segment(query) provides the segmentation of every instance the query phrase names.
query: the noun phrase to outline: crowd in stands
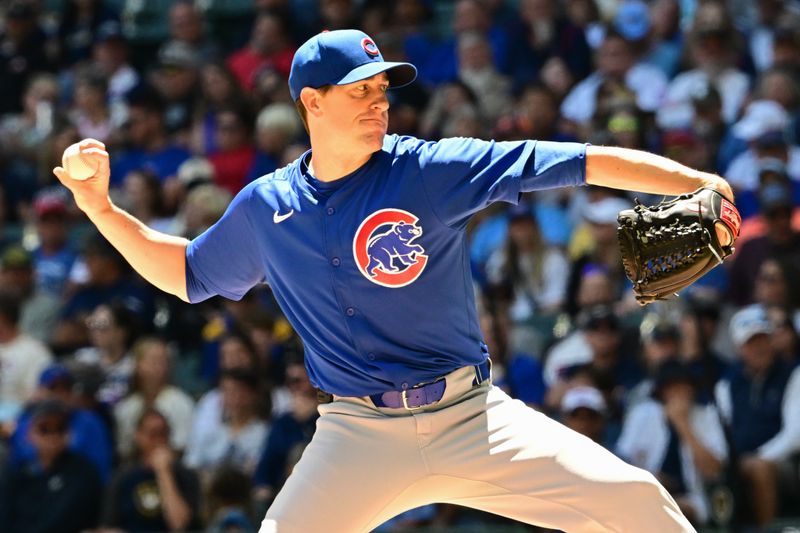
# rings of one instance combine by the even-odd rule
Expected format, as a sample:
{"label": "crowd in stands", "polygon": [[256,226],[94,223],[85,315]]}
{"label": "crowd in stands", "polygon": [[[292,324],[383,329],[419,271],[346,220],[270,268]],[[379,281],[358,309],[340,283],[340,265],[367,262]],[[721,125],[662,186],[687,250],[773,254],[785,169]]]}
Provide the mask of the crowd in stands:
{"label": "crowd in stands", "polygon": [[[451,136],[584,142],[647,150],[728,178],[745,221],[735,255],[673,300],[639,307],[623,272],[616,240],[616,214],[638,200],[652,204],[662,198],[588,186],[524,194],[518,205],[496,204],[475,215],[467,228],[482,331],[492,359],[494,384],[657,476],[696,525],[741,524],[759,533],[800,506],[800,2],[792,0],[8,0],[0,3],[0,530],[10,532],[257,531],[260,520],[315,432],[317,398],[304,369],[302,345],[263,284],[237,302],[219,298],[191,306],[146,284],[94,229],[52,174],[66,146],[89,136],[105,143],[112,157],[111,198],[149,227],[193,239],[216,221],[242,186],[296,159],[308,149],[308,139],[286,84],[295,48],[321,30],[356,27],[373,36],[386,60],[409,60],[420,70],[417,83],[390,92],[390,133],[435,140]],[[509,524],[494,516],[446,505],[432,505],[402,514],[378,531],[412,530],[418,527]]]}

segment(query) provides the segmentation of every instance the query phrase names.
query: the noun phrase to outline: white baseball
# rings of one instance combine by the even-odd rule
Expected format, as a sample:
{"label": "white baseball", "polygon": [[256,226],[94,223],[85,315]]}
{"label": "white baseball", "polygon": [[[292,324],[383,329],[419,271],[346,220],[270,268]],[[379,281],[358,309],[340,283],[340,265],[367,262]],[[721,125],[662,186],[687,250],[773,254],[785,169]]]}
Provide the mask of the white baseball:
{"label": "white baseball", "polygon": [[92,164],[89,160],[85,158],[81,152],[79,143],[75,143],[68,147],[64,152],[62,159],[62,166],[71,178],[77,180],[86,180],[94,176],[97,171],[97,166]]}

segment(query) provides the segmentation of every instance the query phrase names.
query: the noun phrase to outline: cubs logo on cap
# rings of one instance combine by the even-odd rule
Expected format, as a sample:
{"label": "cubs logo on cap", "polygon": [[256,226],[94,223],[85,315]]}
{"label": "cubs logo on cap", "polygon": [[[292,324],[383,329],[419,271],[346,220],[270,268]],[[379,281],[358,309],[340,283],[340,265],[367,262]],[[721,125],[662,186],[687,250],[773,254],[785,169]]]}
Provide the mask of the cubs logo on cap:
{"label": "cubs logo on cap", "polygon": [[380,53],[377,46],[371,38],[366,37],[362,39],[361,44],[362,47],[367,54],[372,57],[377,57]]}
{"label": "cubs logo on cap", "polygon": [[415,242],[424,232],[418,224],[418,218],[409,212],[398,209],[383,209],[370,214],[359,226],[353,240],[353,252],[358,269],[369,281],[385,287],[396,288],[408,285],[416,280],[422,273],[427,263],[428,258],[423,247]]}

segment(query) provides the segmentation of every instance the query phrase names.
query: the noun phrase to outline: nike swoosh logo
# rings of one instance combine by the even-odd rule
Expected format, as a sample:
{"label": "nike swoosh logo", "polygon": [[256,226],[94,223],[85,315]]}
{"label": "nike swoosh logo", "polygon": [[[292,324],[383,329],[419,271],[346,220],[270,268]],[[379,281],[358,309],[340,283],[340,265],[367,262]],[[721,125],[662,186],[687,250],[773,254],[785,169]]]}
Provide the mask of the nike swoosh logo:
{"label": "nike swoosh logo", "polygon": [[289,218],[294,213],[293,209],[289,211],[289,212],[282,215],[279,214],[278,211],[275,211],[273,217],[273,222],[276,224],[280,223]]}

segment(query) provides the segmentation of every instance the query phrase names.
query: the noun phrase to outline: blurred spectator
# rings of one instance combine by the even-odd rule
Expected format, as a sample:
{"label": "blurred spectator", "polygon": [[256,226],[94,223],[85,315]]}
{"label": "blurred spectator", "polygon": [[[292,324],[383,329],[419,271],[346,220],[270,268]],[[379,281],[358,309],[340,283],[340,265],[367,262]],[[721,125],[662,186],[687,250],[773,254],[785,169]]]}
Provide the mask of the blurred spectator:
{"label": "blurred spectator", "polygon": [[494,134],[499,140],[521,140],[530,139],[560,141],[574,141],[575,139],[560,132],[558,121],[558,106],[559,98],[546,85],[532,84],[525,87],[515,103],[511,111],[497,121]]}
{"label": "blurred spectator", "polygon": [[771,340],[778,357],[791,367],[797,366],[800,361],[800,336],[798,333],[798,327],[800,324],[800,312],[795,309],[788,309],[784,307],[776,306],[770,306],[766,308],[767,314],[774,329]]}
{"label": "blurred spectator", "polygon": [[763,188],[760,201],[767,232],[762,236],[753,238],[743,243],[739,248],[730,266],[730,288],[727,295],[732,302],[738,305],[752,303],[754,283],[761,265],[767,257],[782,257],[800,268],[800,232],[793,230],[791,223],[792,208],[790,204],[791,189],[786,184],[773,183]]}
{"label": "blurred spectator", "polygon": [[658,120],[661,127],[667,128],[685,128],[691,123],[693,112],[690,99],[706,93],[713,84],[722,99],[722,112],[726,123],[731,124],[735,121],[749,91],[750,81],[747,75],[737,68],[739,49],[739,37],[733,26],[725,5],[718,1],[709,1],[699,5],[687,39],[688,50],[693,68],[677,75],[670,83],[663,104],[658,111]]}
{"label": "blurred spectator", "polygon": [[[677,131],[691,131],[696,143],[703,145],[702,154],[697,157],[702,157],[702,166],[697,168],[701,169],[705,168],[721,173],[726,169],[730,162],[734,158],[746,148],[746,143],[733,135],[723,116],[722,101],[720,94],[713,86],[709,86],[707,91],[693,96],[691,102],[693,110],[693,117],[690,130],[682,129]],[[669,153],[665,151],[664,155],[669,157]],[[671,130],[665,130],[665,135]]]}
{"label": "blurred spectator", "polygon": [[188,145],[189,140],[188,136],[193,116],[195,104],[200,92],[198,84],[201,58],[191,46],[183,42],[171,41],[163,44],[158,53],[158,64],[152,75],[153,86],[158,90],[163,101],[164,124],[166,131],[172,140],[184,145]]}
{"label": "blurred spectator", "polygon": [[288,103],[294,105],[288,85],[288,77],[279,72],[275,66],[268,64],[257,71],[255,74],[254,86],[252,92],[248,95],[253,103],[253,108],[258,109],[262,108],[269,104],[279,102]]}
{"label": "blurred spectator", "polygon": [[155,409],[147,409],[137,423],[134,436],[135,460],[117,470],[106,494],[104,511],[101,523],[106,528],[128,531],[168,531],[191,530],[200,526],[200,501],[201,491],[199,481],[195,473],[181,465],[169,443],[170,427],[166,418]]}
{"label": "blurred spectator", "polygon": [[208,159],[214,169],[215,184],[227,190],[234,196],[246,183],[246,178],[250,176],[256,161],[256,151],[252,141],[252,122],[245,110],[240,107],[232,107],[218,111],[216,118],[216,139],[217,151],[209,155]]}
{"label": "blurred spectator", "polygon": [[358,19],[358,12],[352,0],[323,0],[319,2],[320,6],[321,28],[331,30],[351,28],[359,26]]}
{"label": "blurred spectator", "polygon": [[792,16],[786,2],[779,0],[761,0],[754,4],[758,14],[758,24],[750,33],[748,43],[751,56],[758,71],[762,71],[772,66],[774,59],[774,45],[776,38],[776,33],[792,23],[797,23],[796,13]]}
{"label": "blurred spectator", "polygon": [[204,433],[202,440],[192,440],[188,444],[184,461],[187,467],[198,469],[204,478],[208,478],[215,469],[222,465],[232,465],[251,475],[255,469],[268,435],[269,427],[259,412],[259,390],[258,377],[248,370],[232,369],[223,372],[220,377],[220,387],[222,410],[222,417],[214,431]]}
{"label": "blurred spectator", "polygon": [[711,151],[712,143],[709,143],[706,138],[700,137],[691,130],[668,130],[663,133],[661,139],[663,154],[668,157],[692,168],[712,172],[714,171],[714,155]]}
{"label": "blurred spectator", "polygon": [[41,402],[33,408],[28,432],[35,454],[24,463],[7,465],[0,477],[0,521],[3,525],[3,531],[10,533],[79,533],[96,525],[101,497],[101,483],[94,466],[86,459],[68,448],[70,412],[66,406],[55,400]]}
{"label": "blurred spectator", "polygon": [[457,44],[458,64],[458,78],[470,88],[477,97],[480,112],[481,116],[493,123],[500,115],[508,111],[512,105],[511,98],[511,86],[510,79],[498,72],[492,60],[490,44],[487,38],[479,33],[464,33],[459,36]]}
{"label": "blurred spectator", "polygon": [[708,521],[710,514],[710,506],[704,487],[707,482],[715,480],[720,474],[728,453],[724,432],[715,406],[698,402],[695,382],[688,366],[673,357],[660,362],[655,374],[653,399],[645,401],[633,407],[627,416],[617,446],[617,453],[636,466],[643,468],[654,474],[675,499],[684,514],[695,524],[702,525]]}
{"label": "blurred spectator", "polygon": [[505,74],[509,72],[511,60],[511,38],[506,28],[496,24],[486,3],[478,0],[459,0],[455,3],[451,24],[452,36],[440,43],[420,41],[411,47],[407,41],[406,52],[409,60],[417,67],[421,81],[432,85],[455,80],[458,75],[458,42],[461,36],[470,33],[476,33],[485,37],[490,44],[492,60],[491,62],[499,72]]}
{"label": "blurred spectator", "polygon": [[105,73],[95,69],[84,69],[76,76],[74,92],[74,106],[70,113],[70,121],[76,128],[81,138],[93,138],[103,142],[108,142],[112,134],[113,125],[111,119],[111,112],[107,105],[107,79]]}
{"label": "blurred spectator", "polygon": [[118,251],[99,234],[90,237],[83,252],[83,258],[87,274],[87,279],[66,302],[62,310],[61,320],[51,340],[57,348],[76,348],[86,345],[88,339],[85,318],[99,306],[119,301],[134,314],[130,320],[138,319],[139,326],[147,328],[152,324],[154,309],[152,289],[148,286],[141,285],[134,280],[127,264]]}
{"label": "blurred spectator", "polygon": [[96,397],[103,403],[113,406],[127,394],[136,364],[133,357],[129,351],[135,340],[138,330],[131,312],[119,302],[98,305],[87,318],[86,323],[91,345],[76,352],[73,358],[79,363],[94,365],[102,370],[104,378]]}
{"label": "blurred spectator", "polygon": [[14,419],[25,404],[32,399],[40,374],[52,361],[50,350],[41,342],[21,332],[19,328],[20,308],[20,299],[16,294],[4,290],[0,295],[0,369],[0,419],[4,422]]}
{"label": "blurred spectator", "polygon": [[[524,0],[519,3],[518,13],[519,35],[514,36],[515,46],[510,47],[514,87],[517,89],[537,79],[545,62],[551,57],[561,57],[575,79],[582,79],[590,73],[590,52],[583,30],[562,13],[562,9],[555,0]],[[593,0],[589,0],[585,9],[596,11]],[[573,13],[576,8],[569,6]],[[581,21],[588,25],[590,21]]]}
{"label": "blurred spectator", "polygon": [[32,257],[22,246],[12,245],[4,250],[0,258],[0,290],[14,295],[20,301],[20,310],[18,326],[21,333],[44,343],[48,342],[51,333],[57,321],[61,301],[56,297],[36,288]]}
{"label": "blurred spectator", "polygon": [[[520,400],[533,407],[540,408],[544,403],[544,399],[547,388],[544,382],[542,365],[537,356],[540,352],[543,343],[539,336],[539,331],[534,330],[527,324],[515,326],[511,325],[508,311],[510,294],[502,287],[491,287],[484,291],[484,297],[487,301],[485,310],[481,311],[479,318],[482,334],[492,361],[492,369],[493,383],[513,397]],[[526,342],[514,342],[514,337],[523,338]]]}
{"label": "blurred spectator", "polygon": [[644,57],[646,61],[659,67],[666,76],[671,79],[679,69],[684,47],[684,36],[680,26],[681,5],[679,0],[657,0],[650,3],[649,21],[652,26],[650,37],[649,48],[645,53]]}
{"label": "blurred spectator", "polygon": [[107,76],[108,98],[108,104],[111,111],[112,122],[117,128],[126,123],[128,116],[127,103],[126,99],[130,91],[140,83],[140,75],[128,61],[128,43],[122,32],[120,24],[115,21],[107,21],[99,26],[96,33],[92,56],[94,64]]}
{"label": "blurred spectator", "polygon": [[253,475],[253,497],[257,504],[266,508],[283,485],[289,473],[290,457],[291,451],[299,445],[307,445],[313,436],[318,418],[316,389],[310,384],[302,359],[296,359],[287,363],[285,383],[290,392],[290,411],[274,419]]}
{"label": "blurred spectator", "polygon": [[[573,239],[570,245],[570,255],[575,258],[571,265],[568,285],[567,302],[574,302],[585,269],[599,268],[605,271],[611,283],[611,296],[616,300],[622,293],[623,287],[626,283],[622,266],[616,232],[619,211],[630,207],[630,202],[614,196],[606,196],[596,201],[586,204],[583,209],[584,226],[573,233]],[[595,294],[593,298],[601,295]]]}
{"label": "blurred spectator", "polygon": [[588,124],[597,109],[598,97],[601,87],[608,86],[624,88],[632,92],[637,106],[642,110],[648,112],[655,111],[659,106],[667,85],[666,77],[659,69],[651,65],[637,61],[636,55],[630,43],[617,33],[609,32],[595,55],[595,69],[591,74],[572,89],[561,105],[561,115],[579,126]]}
{"label": "blurred spectator", "polygon": [[758,99],[768,100],[776,102],[791,114],[795,114],[800,104],[800,88],[793,72],[786,68],[782,67],[773,67],[761,73],[757,81],[754,93]]}
{"label": "blurred spectator", "polygon": [[191,189],[184,202],[182,212],[178,215],[180,227],[179,234],[189,239],[196,237],[216,222],[224,213],[233,197],[229,191],[212,184],[201,184]]}
{"label": "blurred spectator", "polygon": [[576,320],[586,346],[579,351],[570,353],[563,349],[559,350],[559,359],[554,359],[554,352],[550,353],[546,365],[546,375],[555,376],[555,381],[547,384],[551,386],[547,394],[546,403],[552,410],[558,410],[572,374],[581,371],[589,372],[598,389],[602,391],[609,405],[612,416],[616,417],[618,406],[625,401],[627,393],[641,380],[642,372],[624,340],[623,330],[619,319],[609,306],[597,305],[583,310]]}
{"label": "blurred spectator", "polygon": [[421,118],[420,129],[420,134],[427,138],[440,138],[446,135],[443,133],[453,128],[451,125],[458,117],[466,114],[476,116],[478,112],[478,100],[476,95],[465,83],[458,81],[442,85],[433,95],[430,102]]}
{"label": "blurred spectator", "polygon": [[800,147],[789,144],[786,133],[789,122],[789,115],[781,105],[771,100],[756,100],[749,104],[742,119],[733,126],[732,133],[737,137],[748,142],[748,149],[733,160],[727,170],[725,176],[736,191],[751,191],[758,189],[759,167],[768,158],[782,162],[786,167],[786,173],[792,180],[800,180]]}
{"label": "blurred spectator", "polygon": [[[219,342],[219,371],[223,373],[229,370],[239,369],[256,376],[264,375],[254,347],[248,338],[236,333],[225,335]],[[189,442],[197,442],[212,439],[224,421],[221,387],[217,385],[204,393],[197,403],[191,426]]]}
{"label": "blurred spectator", "polygon": [[753,301],[765,307],[778,307],[790,310],[800,309],[800,266],[784,258],[767,257],[760,265],[753,288]]}
{"label": "blurred spectator", "polygon": [[131,93],[128,99],[127,136],[129,147],[118,155],[112,163],[111,181],[113,186],[119,186],[123,178],[132,170],[145,169],[152,171],[162,182],[176,175],[178,166],[190,157],[190,153],[185,149],[171,142],[165,128],[165,104],[159,95],[151,89],[143,88]]}
{"label": "blurred spectator", "polygon": [[233,467],[225,466],[215,471],[209,485],[206,500],[209,518],[205,533],[256,533],[257,529],[250,517],[250,480],[247,475]]}
{"label": "blurred spectator", "polygon": [[174,218],[167,216],[167,210],[165,204],[165,199],[161,181],[151,172],[144,170],[134,170],[126,176],[123,183],[124,199],[123,204],[128,212],[152,229],[166,233],[173,233],[175,226]]}
{"label": "blurred spectator", "polygon": [[560,310],[565,297],[567,277],[563,274],[568,271],[569,265],[566,257],[562,251],[545,243],[530,205],[522,203],[509,209],[508,236],[505,243],[490,256],[486,266],[488,281],[493,284],[504,284],[513,288],[514,297],[511,304],[510,315],[513,321],[520,322],[530,318],[534,315],[552,314]]}
{"label": "blurred spectator", "polygon": [[68,68],[89,58],[91,54],[92,45],[99,28],[104,22],[115,21],[117,14],[105,0],[68,0],[63,7],[58,28],[59,47],[60,51],[58,63],[60,68]]}
{"label": "blurred spectator", "polygon": [[730,334],[740,360],[718,384],[716,389],[717,403],[730,426],[733,444],[739,455],[739,468],[745,484],[744,501],[749,503],[753,521],[758,527],[765,528],[778,513],[780,469],[800,447],[800,412],[796,407],[800,402],[800,368],[788,366],[784,361],[778,358],[770,339],[774,329],[763,308],[751,305],[739,311],[730,320]]}
{"label": "blurred spectator", "polygon": [[215,152],[218,148],[216,136],[217,124],[217,113],[221,110],[240,104],[243,100],[242,92],[235,77],[223,63],[207,63],[200,70],[200,96],[195,106],[192,146],[195,153],[208,154]]}
{"label": "blurred spectator", "polygon": [[689,293],[683,299],[684,304],[680,309],[680,318],[678,323],[681,343],[678,352],[683,361],[687,363],[694,377],[698,399],[705,402],[713,400],[714,386],[726,371],[730,357],[724,358],[714,345],[719,336],[721,307],[718,297],[714,292],[703,295],[699,293]]}
{"label": "blurred spectator", "polygon": [[792,22],[790,21],[786,24],[782,24],[775,29],[774,37],[772,45],[772,57],[774,66],[788,69],[796,74],[800,69],[800,36],[797,30],[797,21]]}
{"label": "blurred spectator", "polygon": [[596,0],[570,0],[564,7],[566,15],[570,22],[582,30],[584,34],[586,42],[591,49],[596,49],[600,45],[605,34],[606,28],[603,20]]}
{"label": "blurred spectator", "polygon": [[180,210],[185,208],[189,192],[201,185],[207,185],[213,183],[214,171],[208,160],[202,157],[193,157],[183,162],[179,167],[176,178],[165,182],[162,187],[164,210],[169,211],[173,206],[179,210],[173,218],[172,234],[182,234],[184,225],[184,213]]}
{"label": "blurred spectator", "polygon": [[250,172],[244,181],[249,182],[273,171],[279,167],[284,152],[291,143],[298,139],[303,131],[303,127],[294,107],[289,104],[279,102],[268,105],[260,111],[256,120],[255,140],[256,144],[256,157]]}
{"label": "blurred spectator", "polygon": [[169,33],[172,41],[186,44],[191,48],[196,56],[209,60],[218,60],[220,53],[219,46],[206,35],[206,25],[201,12],[192,0],[178,0],[173,2],[169,12]]}
{"label": "blurred spectator", "polygon": [[72,390],[74,383],[74,376],[66,366],[57,363],[49,366],[39,375],[38,387],[26,408],[19,416],[10,443],[10,462],[17,464],[25,463],[36,456],[35,442],[29,440],[30,428],[34,422],[35,402],[42,401],[58,401],[70,408],[67,422],[69,431],[69,448],[89,460],[103,483],[107,482],[110,476],[113,456],[112,437],[109,428],[100,416],[93,412],[82,408],[75,408]]}
{"label": "blurred spectator", "polygon": [[644,317],[640,325],[641,361],[645,376],[629,393],[626,403],[626,411],[630,410],[651,397],[654,389],[654,378],[660,366],[668,359],[676,359],[680,356],[681,336],[679,329],[675,325],[652,312]]}
{"label": "blurred spectator", "polygon": [[600,144],[608,144],[633,149],[647,149],[648,126],[644,114],[632,103],[621,103],[612,104],[609,108],[598,108],[593,120],[597,127],[588,140]]}
{"label": "blurred spectator", "polygon": [[117,435],[117,451],[121,457],[128,457],[132,450],[132,440],[136,424],[143,413],[150,408],[156,409],[167,418],[170,428],[170,447],[179,454],[187,445],[194,407],[194,402],[187,393],[170,384],[171,366],[169,348],[163,340],[151,337],[139,338],[131,350],[135,359],[135,366],[128,395],[114,406]]}
{"label": "blurred spectator", "polygon": [[231,55],[227,61],[228,66],[234,74],[245,91],[250,92],[254,87],[256,74],[262,67],[269,65],[273,67],[282,75],[288,78],[295,47],[285,29],[287,25],[276,13],[262,12],[256,18],[248,44],[243,48]]}
{"label": "blurred spectator", "polygon": [[587,437],[609,449],[611,443],[605,439],[607,408],[605,400],[601,392],[592,386],[584,385],[571,388],[566,391],[562,399],[559,410],[562,422],[569,428]]}
{"label": "blurred spectator", "polygon": [[19,159],[31,165],[35,164],[41,156],[40,150],[44,149],[47,140],[53,129],[56,118],[56,103],[59,91],[58,81],[56,77],[49,73],[39,73],[32,76],[26,84],[25,90],[21,94],[21,112],[16,113],[8,112],[0,114],[0,152],[9,158]]}
{"label": "blurred spectator", "polygon": [[71,222],[68,211],[68,204],[63,189],[46,189],[39,192],[34,200],[33,207],[38,245],[33,251],[33,258],[36,275],[36,284],[38,289],[55,298],[63,298],[70,273],[76,260],[76,253],[69,242],[69,231],[71,227]]}
{"label": "blurred spectator", "polygon": [[36,7],[32,0],[11,0],[4,5],[5,19],[4,29],[0,30],[0,114],[22,111],[23,105],[21,97],[28,82],[33,73],[50,70],[51,62],[46,53],[46,42],[45,33],[38,23]]}
{"label": "blurred spectator", "polygon": [[564,59],[557,56],[553,56],[545,62],[540,73],[540,77],[542,84],[552,91],[560,103],[567,96],[577,80],[574,77],[569,70]]}

